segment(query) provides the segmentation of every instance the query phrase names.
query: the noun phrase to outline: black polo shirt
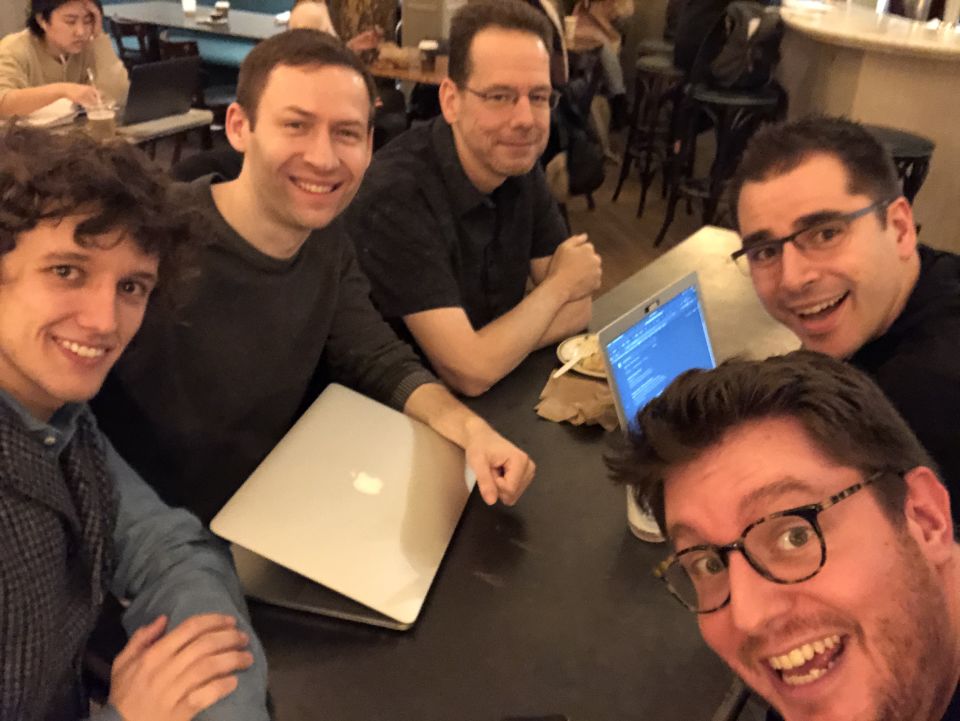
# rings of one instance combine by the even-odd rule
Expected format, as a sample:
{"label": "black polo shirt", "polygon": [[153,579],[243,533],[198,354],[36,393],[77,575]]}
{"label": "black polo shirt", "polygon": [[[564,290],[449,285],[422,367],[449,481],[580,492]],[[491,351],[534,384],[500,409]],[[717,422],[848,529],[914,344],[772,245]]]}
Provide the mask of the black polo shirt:
{"label": "black polo shirt", "polygon": [[861,347],[849,360],[854,365],[872,376],[903,417],[938,465],[941,475],[950,492],[953,517],[960,520],[960,345],[960,256],[920,245],[919,251],[921,266],[917,282],[902,312],[883,335]]}
{"label": "black polo shirt", "polygon": [[345,215],[348,228],[356,246],[361,266],[371,280],[373,300],[385,318],[401,328],[404,315],[437,308],[463,307],[474,328],[480,328],[516,306],[524,297],[531,259],[550,256],[567,235],[565,225],[538,164],[527,174],[509,178],[490,195],[480,192],[467,177],[458,158],[450,126],[441,117],[406,132],[377,152],[358,194]]}

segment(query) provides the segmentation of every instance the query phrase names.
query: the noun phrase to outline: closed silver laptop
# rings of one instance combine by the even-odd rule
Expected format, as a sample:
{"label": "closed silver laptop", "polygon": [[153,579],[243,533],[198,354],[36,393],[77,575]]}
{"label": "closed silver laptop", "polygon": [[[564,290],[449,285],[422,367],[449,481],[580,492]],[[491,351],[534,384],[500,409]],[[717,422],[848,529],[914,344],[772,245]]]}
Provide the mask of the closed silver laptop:
{"label": "closed silver laptop", "polygon": [[397,629],[409,628],[417,619],[476,479],[467,473],[463,451],[420,422],[342,386],[330,384],[212,521],[211,530],[232,543],[241,581],[249,596],[272,604]]}

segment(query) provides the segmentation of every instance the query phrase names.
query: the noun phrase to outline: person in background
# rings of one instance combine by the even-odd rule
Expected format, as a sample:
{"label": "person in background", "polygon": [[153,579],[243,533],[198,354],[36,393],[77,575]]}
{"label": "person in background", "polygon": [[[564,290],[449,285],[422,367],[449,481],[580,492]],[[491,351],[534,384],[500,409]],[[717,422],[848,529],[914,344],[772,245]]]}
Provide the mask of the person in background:
{"label": "person in background", "polygon": [[374,301],[384,317],[414,340],[446,384],[466,395],[480,395],[515,368],[532,351],[586,328],[591,312],[591,296],[601,282],[601,260],[584,234],[566,238],[568,231],[537,163],[547,142],[551,109],[558,95],[551,89],[549,53],[550,28],[543,16],[519,0],[479,0],[462,7],[451,21],[449,75],[440,86],[442,116],[397,138],[378,153],[346,219],[362,265],[372,284]]}
{"label": "person in background", "polygon": [[125,68],[102,29],[103,19],[100,0],[32,0],[28,28],[0,39],[0,117],[28,114],[62,98],[87,107],[104,102],[124,103],[129,89],[129,79]]}
{"label": "person in background", "polygon": [[768,313],[796,333],[805,348],[847,360],[874,378],[935,460],[956,508],[960,506],[960,331],[960,256],[918,244],[917,229],[910,204],[903,195],[892,159],[882,145],[862,126],[843,118],[813,117],[760,129],[748,145],[731,188],[742,247],[734,256],[750,278]]}
{"label": "person in background", "polygon": [[769,702],[787,721],[956,721],[960,716],[960,548],[954,535],[949,496],[921,444],[870,377],[848,364],[819,353],[800,351],[762,361],[731,360],[713,370],[685,372],[638,414],[636,432],[611,464],[615,479],[634,485],[641,503],[652,510],[674,550],[655,571],[698,622],[703,639],[746,684]]}
{"label": "person in background", "polygon": [[169,288],[183,272],[189,225],[167,202],[168,182],[158,169],[146,168],[137,149],[123,141],[102,145],[82,133],[52,135],[46,131],[7,124],[0,127],[0,457],[0,719],[40,721],[86,719],[90,711],[82,678],[82,658],[108,592],[128,601],[122,619],[131,638],[112,665],[109,703],[94,716],[101,721],[187,721],[204,710],[206,721],[266,721],[266,661],[247,619],[247,611],[227,546],[207,533],[194,515],[167,507],[124,461],[100,431],[87,404],[138,329],[148,304],[167,302],[153,293],[158,280]]}
{"label": "person in background", "polygon": [[[325,0],[297,0],[290,12],[290,17],[288,25],[290,29],[308,28],[327,33],[335,37],[339,36],[333,24],[328,7]],[[344,43],[357,54],[376,49],[383,40],[383,31],[379,28],[372,28],[361,32]]]}
{"label": "person in background", "polygon": [[328,34],[302,29],[287,31],[259,43],[241,64],[236,103],[229,107],[225,127],[229,142],[244,156],[239,178],[228,182],[208,175],[180,188],[180,203],[196,212],[205,237],[189,299],[177,310],[151,306],[136,344],[114,369],[94,407],[102,427],[118,448],[169,503],[189,507],[208,523],[282,438],[326,384],[337,381],[424,422],[465,449],[466,460],[477,476],[477,486],[486,503],[515,503],[533,478],[535,467],[531,459],[463,405],[420,364],[412,350],[398,339],[370,302],[369,287],[339,217],[355,195],[372,154],[373,81],[356,55]]}
{"label": "person in background", "polygon": [[620,53],[622,42],[622,34],[615,24],[635,14],[633,0],[578,0],[573,13],[577,18],[575,34],[576,40],[583,43],[599,45],[604,82],[602,88],[610,103],[611,117],[611,130],[616,131],[625,127],[628,121],[627,97],[623,71],[620,61]]}

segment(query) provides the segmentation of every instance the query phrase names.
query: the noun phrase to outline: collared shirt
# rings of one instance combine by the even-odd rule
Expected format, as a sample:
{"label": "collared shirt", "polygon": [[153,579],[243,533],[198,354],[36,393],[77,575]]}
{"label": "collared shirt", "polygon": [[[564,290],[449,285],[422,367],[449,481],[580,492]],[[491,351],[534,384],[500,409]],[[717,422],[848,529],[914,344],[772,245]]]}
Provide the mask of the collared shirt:
{"label": "collared shirt", "polygon": [[516,306],[524,297],[531,259],[550,256],[567,235],[566,227],[538,164],[525,175],[507,178],[491,195],[484,194],[469,180],[459,160],[450,126],[440,117],[430,123],[407,131],[378,152],[355,199],[345,217],[362,267],[372,282],[374,301],[384,317],[395,323],[405,315],[436,308],[462,307],[475,328],[482,327]]}
{"label": "collared shirt", "polygon": [[[250,637],[249,649],[255,656],[254,666],[238,674],[239,684],[236,690],[209,709],[202,717],[205,721],[265,721],[269,718],[265,708],[266,686],[266,662],[263,650],[250,625],[246,606],[227,547],[203,528],[198,519],[186,511],[166,506],[122,459],[104,437],[107,450],[107,470],[114,482],[118,501],[118,514],[113,536],[117,563],[110,589],[117,597],[131,601],[123,614],[123,623],[128,635],[163,614],[168,617],[168,632],[191,616],[208,613],[222,613],[238,618],[238,627]],[[58,457],[73,439],[83,404],[69,404],[58,410],[48,424],[36,419],[14,399],[0,390],[0,400],[14,411],[28,432],[46,452]],[[96,721],[122,721],[115,709],[109,707],[94,715]]]}
{"label": "collared shirt", "polygon": [[865,344],[849,359],[852,364],[872,376],[903,417],[939,467],[941,477],[951,494],[951,503],[955,519],[960,518],[960,424],[956,421],[960,404],[960,256],[920,245],[919,252],[921,265],[919,277],[903,310],[883,336]]}

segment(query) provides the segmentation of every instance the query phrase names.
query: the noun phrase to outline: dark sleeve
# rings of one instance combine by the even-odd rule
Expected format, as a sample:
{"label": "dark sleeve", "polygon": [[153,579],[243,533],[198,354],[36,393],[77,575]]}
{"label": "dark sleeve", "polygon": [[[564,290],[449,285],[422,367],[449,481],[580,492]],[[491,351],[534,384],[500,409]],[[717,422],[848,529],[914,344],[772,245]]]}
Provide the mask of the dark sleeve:
{"label": "dark sleeve", "polygon": [[960,362],[952,350],[945,347],[938,347],[917,347],[883,369],[877,381],[939,467],[941,477],[950,492],[954,518],[960,516],[960,423],[957,419],[957,410],[960,406]]}
{"label": "dark sleeve", "polygon": [[398,338],[374,307],[370,299],[370,286],[357,263],[353,246],[345,234],[340,244],[342,248],[339,290],[335,312],[324,353],[324,360],[330,379],[344,384],[379,401],[401,410],[412,392],[423,383],[437,382],[436,378],[423,367],[410,347]]}
{"label": "dark sleeve", "polygon": [[374,303],[386,319],[399,319],[406,315],[436,308],[463,306],[460,288],[445,240],[446,233],[455,233],[452,217],[440,220],[420,195],[408,194],[404,197],[389,197],[387,193],[370,190],[370,196],[348,212],[348,226],[357,250],[360,263],[372,286]]}
{"label": "dark sleeve", "polygon": [[541,167],[537,163],[530,175],[533,187],[534,235],[531,247],[531,258],[538,258],[550,256],[555,252],[558,245],[568,237],[568,230],[557,203],[549,190]]}

